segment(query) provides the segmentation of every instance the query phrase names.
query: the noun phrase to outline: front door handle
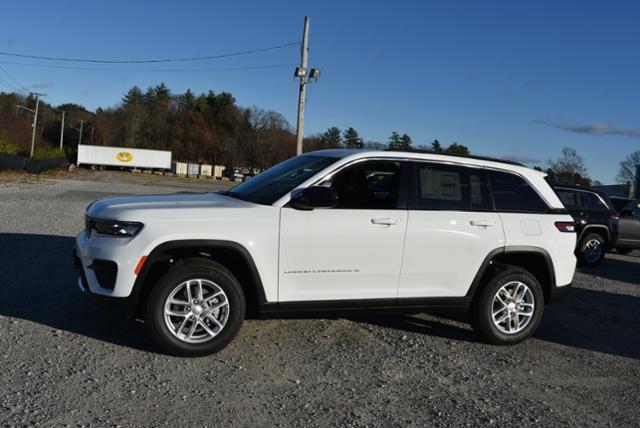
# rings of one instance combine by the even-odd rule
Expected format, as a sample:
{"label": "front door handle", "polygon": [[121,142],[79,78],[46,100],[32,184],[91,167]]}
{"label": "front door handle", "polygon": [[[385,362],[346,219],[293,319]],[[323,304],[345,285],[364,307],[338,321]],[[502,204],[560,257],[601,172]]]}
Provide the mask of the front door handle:
{"label": "front door handle", "polygon": [[489,222],[486,220],[471,220],[470,223],[470,225],[480,227],[489,227],[494,226],[494,223],[490,222]]}
{"label": "front door handle", "polygon": [[370,221],[372,224],[379,225],[385,225],[387,226],[396,225],[400,223],[400,219],[386,218],[371,218]]}

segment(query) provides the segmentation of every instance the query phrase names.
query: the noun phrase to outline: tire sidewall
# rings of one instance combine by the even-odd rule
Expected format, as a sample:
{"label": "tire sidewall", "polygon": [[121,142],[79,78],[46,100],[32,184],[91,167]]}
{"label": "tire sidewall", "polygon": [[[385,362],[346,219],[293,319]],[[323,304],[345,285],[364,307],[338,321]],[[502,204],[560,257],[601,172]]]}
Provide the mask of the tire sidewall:
{"label": "tire sidewall", "polygon": [[[163,276],[154,287],[147,303],[146,314],[146,320],[152,335],[164,351],[177,356],[203,356],[217,352],[227,346],[235,337],[242,326],[245,316],[245,298],[241,287],[233,275],[222,266],[212,262],[203,262],[185,263],[172,269]],[[192,344],[181,341],[170,332],[165,322],[164,315],[164,307],[166,300],[175,287],[184,282],[192,279],[206,279],[212,281],[222,289],[226,295],[229,302],[229,317],[221,333],[206,343]]]}
{"label": "tire sidewall", "polygon": [[[477,324],[486,338],[493,344],[514,344],[523,340],[533,334],[537,328],[542,318],[544,310],[544,297],[541,286],[534,276],[523,270],[515,268],[507,268],[499,273],[493,278],[489,282],[483,292],[476,309],[476,318]],[[494,325],[492,317],[493,303],[494,296],[502,286],[513,281],[518,281],[524,283],[532,292],[535,304],[533,317],[525,329],[515,334],[507,334],[502,332]]]}

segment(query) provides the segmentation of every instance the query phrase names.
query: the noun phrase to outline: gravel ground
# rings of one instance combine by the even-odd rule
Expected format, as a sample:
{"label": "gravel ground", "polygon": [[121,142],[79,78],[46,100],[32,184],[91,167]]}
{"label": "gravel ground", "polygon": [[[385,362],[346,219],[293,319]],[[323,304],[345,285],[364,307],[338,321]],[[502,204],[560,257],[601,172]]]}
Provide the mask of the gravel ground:
{"label": "gravel ground", "polygon": [[302,426],[351,425],[355,426],[564,425],[638,426],[640,419],[640,251],[627,256],[610,254],[600,268],[577,272],[571,297],[546,309],[544,320],[534,338],[514,347],[496,347],[481,343],[465,323],[426,315],[410,316],[361,316],[350,319],[276,319],[247,321],[237,339],[221,353],[207,358],[183,359],[159,354],[140,323],[125,327],[114,315],[85,303],[77,287],[71,259],[72,238],[83,226],[83,210],[90,201],[113,194],[154,193],[223,188],[228,183],[119,173],[78,171],[41,178],[19,175],[0,175],[0,350],[0,420],[4,425],[135,426],[185,425]]}

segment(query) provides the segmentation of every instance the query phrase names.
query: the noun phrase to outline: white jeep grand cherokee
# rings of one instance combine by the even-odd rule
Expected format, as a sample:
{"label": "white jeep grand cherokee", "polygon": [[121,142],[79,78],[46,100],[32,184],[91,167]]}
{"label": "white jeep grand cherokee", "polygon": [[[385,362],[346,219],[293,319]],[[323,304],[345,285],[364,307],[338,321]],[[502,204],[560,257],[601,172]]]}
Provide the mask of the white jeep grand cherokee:
{"label": "white jeep grand cherokee", "polygon": [[435,310],[465,310],[475,330],[493,344],[514,344],[533,334],[541,319],[544,306],[568,292],[576,266],[574,222],[541,173],[517,164],[484,158],[412,152],[325,150],[294,157],[225,192],[217,193],[113,197],[91,203],[86,212],[86,229],[77,236],[75,252],[81,290],[92,299],[123,307],[128,316],[145,320],[154,339],[168,353],[195,357],[216,352],[229,344],[240,329],[246,315],[275,312],[381,310],[416,312]]}

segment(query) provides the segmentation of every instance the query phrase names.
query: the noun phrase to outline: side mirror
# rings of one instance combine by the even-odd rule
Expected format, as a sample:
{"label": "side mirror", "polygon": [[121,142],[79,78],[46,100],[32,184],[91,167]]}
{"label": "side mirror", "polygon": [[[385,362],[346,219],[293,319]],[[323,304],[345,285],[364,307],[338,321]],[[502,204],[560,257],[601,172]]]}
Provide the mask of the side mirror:
{"label": "side mirror", "polygon": [[307,210],[333,208],[337,205],[338,197],[337,193],[332,187],[318,186],[313,186],[302,190],[294,194],[290,202],[290,206],[299,210]]}

